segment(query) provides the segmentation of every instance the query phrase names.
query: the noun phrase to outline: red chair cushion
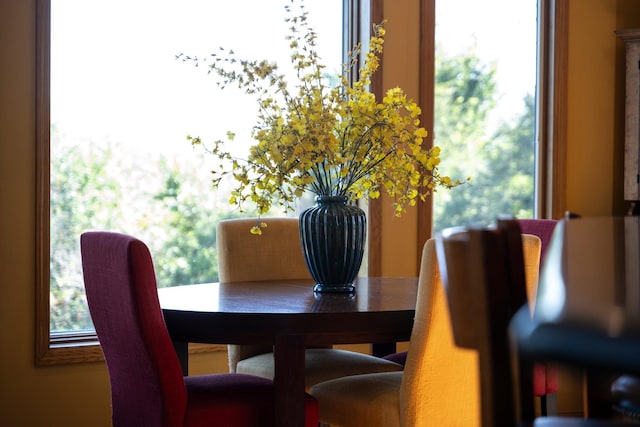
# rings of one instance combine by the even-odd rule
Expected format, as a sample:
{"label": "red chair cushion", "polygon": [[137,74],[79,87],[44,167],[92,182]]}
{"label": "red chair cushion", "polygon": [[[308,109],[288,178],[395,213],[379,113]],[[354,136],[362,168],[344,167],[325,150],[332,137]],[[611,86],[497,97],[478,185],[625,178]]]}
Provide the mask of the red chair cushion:
{"label": "red chair cushion", "polygon": [[[274,404],[273,399],[273,382],[267,379],[245,374],[212,374],[185,378],[188,398],[187,417],[185,421],[185,427],[210,427],[214,425],[218,425],[227,427],[272,426]],[[316,427],[318,418],[318,406],[316,400],[307,394],[305,417],[305,426]]]}

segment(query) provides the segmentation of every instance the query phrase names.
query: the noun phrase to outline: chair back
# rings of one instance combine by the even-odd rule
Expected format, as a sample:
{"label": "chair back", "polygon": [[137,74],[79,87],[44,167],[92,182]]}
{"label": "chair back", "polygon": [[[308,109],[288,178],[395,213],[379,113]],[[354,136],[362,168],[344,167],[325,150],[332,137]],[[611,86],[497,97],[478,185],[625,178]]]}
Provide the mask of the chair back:
{"label": "chair back", "polygon": [[527,303],[526,292],[526,280],[532,269],[538,269],[541,242],[537,236],[522,234],[517,220],[501,220],[495,229],[447,229],[438,239],[437,250],[442,281],[450,310],[455,342],[462,347],[477,350],[479,362],[482,426],[514,425],[517,416],[526,419],[533,418],[533,388],[531,382],[531,371],[519,372],[515,382],[511,374],[511,356],[508,335],[509,322],[518,309]]}
{"label": "chair back", "polygon": [[186,411],[187,397],[180,365],[167,330],[159,303],[156,286],[156,280],[151,255],[146,245],[135,237],[109,232],[87,232],[81,235],[81,256],[87,301],[96,332],[107,364],[111,386],[112,420],[114,426],[182,426]]}
{"label": "chair back", "polygon": [[432,237],[424,245],[421,259],[416,310],[400,391],[400,409],[401,425],[412,426],[432,425],[478,427],[480,419],[480,398],[479,394],[478,357],[475,351],[456,346],[453,339],[449,311],[441,282],[436,253],[436,241]]}
{"label": "chair back", "polygon": [[[311,279],[302,252],[297,218],[278,217],[276,218],[243,218],[224,220],[218,223],[216,236],[218,257],[219,281],[228,283],[248,281],[275,280]],[[272,346],[258,345],[229,345],[229,371],[235,374],[238,361],[257,355],[272,352]],[[251,234],[250,230],[258,221],[266,223],[267,227],[262,229],[262,235]]]}
{"label": "chair back", "polygon": [[[297,218],[278,217],[276,218],[243,218],[224,220],[218,223],[216,236],[217,244],[219,275],[219,282],[232,282],[287,279],[311,279],[302,252]],[[268,226],[262,229],[262,235],[251,234],[250,230],[258,221],[264,223]]]}

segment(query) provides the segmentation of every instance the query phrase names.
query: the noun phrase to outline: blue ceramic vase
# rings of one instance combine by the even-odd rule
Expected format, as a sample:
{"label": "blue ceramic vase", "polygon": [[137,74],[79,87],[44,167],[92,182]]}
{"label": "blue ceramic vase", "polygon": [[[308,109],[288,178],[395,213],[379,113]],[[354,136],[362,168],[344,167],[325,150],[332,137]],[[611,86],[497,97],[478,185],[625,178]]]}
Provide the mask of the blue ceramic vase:
{"label": "blue ceramic vase", "polygon": [[357,206],[348,204],[346,196],[316,196],[316,205],[303,211],[300,215],[299,228],[303,254],[308,268],[312,277],[316,282],[314,292],[331,293],[353,293],[355,288],[353,283],[357,276],[362,262],[364,252],[366,236],[366,216],[364,211]]}

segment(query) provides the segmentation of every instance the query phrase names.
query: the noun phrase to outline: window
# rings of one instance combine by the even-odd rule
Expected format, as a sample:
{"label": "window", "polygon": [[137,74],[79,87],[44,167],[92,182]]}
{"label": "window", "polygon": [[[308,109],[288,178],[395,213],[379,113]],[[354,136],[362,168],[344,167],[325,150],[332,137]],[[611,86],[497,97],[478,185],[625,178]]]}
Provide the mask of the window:
{"label": "window", "polygon": [[[96,342],[84,295],[78,236],[87,229],[116,230],[138,236],[149,245],[154,257],[159,287],[216,281],[215,226],[220,219],[249,214],[234,212],[224,191],[211,191],[206,155],[188,146],[187,134],[200,135],[204,141],[222,138],[227,131],[237,132],[236,142],[247,138],[255,111],[255,102],[240,91],[218,89],[212,76],[203,69],[175,58],[180,53],[205,57],[219,47],[232,48],[244,57],[275,60],[286,69],[289,62],[285,6],[290,0],[227,2],[192,0],[179,2],[133,1],[41,0],[39,10],[42,55],[50,53],[50,83],[39,91],[41,105],[50,118],[40,117],[42,149],[49,155],[40,159],[49,183],[42,183],[49,204],[43,202],[40,271],[38,359],[43,363],[52,358],[49,349]],[[305,2],[311,24],[319,33],[318,50],[329,73],[340,73],[342,58],[343,0]],[[78,357],[99,358],[99,352],[90,352]]]}
{"label": "window", "polygon": [[435,38],[436,46],[434,127],[435,143],[443,149],[442,169],[452,176],[472,179],[467,185],[437,195],[434,199],[434,230],[465,224],[489,225],[499,215],[512,215],[519,218],[530,218],[535,215],[536,101],[538,9],[538,0],[526,0],[515,2],[508,0],[448,0],[436,2],[436,15]]}
{"label": "window", "polygon": [[[534,114],[535,124],[535,172],[533,217],[560,218],[564,213],[566,177],[564,169],[553,166],[565,164],[566,152],[566,136],[564,125],[567,115],[568,29],[568,0],[537,0],[537,60]],[[421,0],[420,5],[420,74],[418,102],[423,111],[422,123],[428,129],[434,129],[429,138],[433,144],[434,133],[437,144],[446,149],[445,143],[447,135],[441,135],[443,128],[434,122],[439,114],[447,114],[444,110],[438,111],[435,104],[436,94],[436,67],[434,57],[436,50],[437,15],[443,11],[439,6],[458,5],[453,13],[454,20],[459,15],[460,1]],[[430,199],[418,206],[417,230],[418,242],[424,242],[436,231],[447,225],[445,197],[440,202]],[[476,7],[487,8],[497,16],[512,18],[504,13],[502,7],[511,6],[520,7],[522,2],[508,2],[498,6],[492,1],[470,2]],[[375,240],[369,244],[373,252],[382,247],[382,242]],[[520,37],[512,33],[502,32],[501,37],[505,39]],[[485,223],[491,215],[487,209],[482,219]],[[452,209],[453,212],[465,212],[465,207]],[[455,24],[458,31],[464,31],[463,25]],[[459,219],[467,218],[471,220],[476,217],[469,215]],[[481,21],[473,14],[468,14],[474,17],[473,21]],[[380,221],[374,212],[373,219]],[[420,257],[416,254],[418,266]]]}
{"label": "window", "polygon": [[[55,246],[54,233],[69,234],[78,232],[64,227],[79,226],[76,222],[64,222],[66,214],[82,221],[97,217],[104,224],[126,224],[136,217],[135,226],[156,221],[171,221],[175,235],[166,237],[167,229],[149,228],[152,243],[173,242],[164,247],[168,251],[193,247],[193,229],[212,231],[211,218],[192,220],[197,208],[227,203],[219,200],[204,200],[202,195],[213,196],[206,186],[206,178],[187,184],[177,171],[186,164],[194,171],[207,172],[199,157],[184,147],[186,133],[206,133],[196,124],[198,118],[209,124],[213,115],[204,108],[190,109],[188,92],[200,101],[225,106],[217,98],[203,94],[203,87],[213,87],[213,81],[195,70],[170,58],[166,65],[178,75],[176,86],[159,73],[158,66],[142,56],[158,48],[156,40],[172,46],[171,55],[184,51],[197,54],[221,46],[236,46],[235,42],[248,42],[259,23],[250,28],[237,27],[238,36],[193,47],[177,44],[179,32],[196,33],[208,27],[234,21],[220,18],[221,9],[212,21],[197,21],[204,14],[186,15],[187,5],[197,0],[184,1],[168,18],[158,9],[158,2],[148,2],[144,15],[136,20],[132,11],[140,2],[120,3],[127,14],[113,14],[119,3],[103,2],[101,9],[91,9],[84,0],[76,3],[74,13],[98,13],[99,19],[85,19],[86,29],[70,41],[82,45],[102,21],[107,23],[99,41],[70,53],[70,60],[80,60],[73,84],[85,81],[85,90],[74,100],[81,108],[71,115],[88,113],[81,124],[89,126],[91,136],[107,136],[95,151],[89,150],[87,134],[76,139],[76,146],[64,146],[68,132],[61,126],[50,126],[66,113],[62,106],[56,107],[55,97],[71,97],[58,83],[55,65],[58,60],[55,48],[50,54],[50,36],[56,34],[58,6],[68,0],[38,0],[37,156],[38,184],[37,255],[36,362],[42,364],[100,360],[102,354],[96,344],[94,332],[84,327],[67,327],[80,319],[82,310],[65,311],[69,323],[53,323],[50,309],[55,310],[55,299],[61,298],[65,305],[81,304],[77,293],[54,295],[52,270],[56,269],[71,277],[78,272],[79,253],[70,246]],[[542,59],[536,95],[537,147],[538,178],[536,192],[538,203],[535,214],[553,218],[564,209],[553,201],[556,194],[562,200],[563,177],[552,169],[552,160],[563,156],[562,135],[556,130],[565,113],[566,34],[567,0],[539,0],[540,33],[538,57]],[[436,0],[420,0],[420,92],[417,100],[423,110],[422,124],[435,132],[437,145],[446,139],[434,122],[434,104],[441,93],[435,88],[434,39]],[[383,0],[343,0],[331,16],[339,23],[344,10],[343,31],[332,30],[346,35],[342,45],[350,47],[358,37],[366,39],[366,25],[359,26],[357,17],[364,16],[363,22],[383,20]],[[107,160],[119,155],[119,166],[128,168],[127,181],[135,183],[133,195],[124,197],[122,187],[104,179],[91,184],[100,189],[100,196],[93,191],[85,191],[90,203],[67,208],[65,198],[73,200],[77,191],[84,190],[96,167],[105,172],[113,172]],[[381,213],[380,202],[369,203],[370,246],[369,273],[377,275],[379,262],[375,257],[382,242],[378,233]],[[174,255],[175,263],[169,266],[167,285],[210,280],[212,271],[194,269],[189,275],[178,274],[190,261]],[[431,235],[431,200],[418,206],[418,235],[425,239]],[[125,210],[113,215],[103,215],[92,210],[91,197],[100,197],[100,204],[125,205]],[[169,148],[194,155],[182,160],[174,154],[162,158],[157,147],[165,137],[177,142]],[[123,137],[132,138],[136,150],[146,153],[144,160],[135,162],[118,143]],[[50,176],[50,165],[55,162],[57,167],[67,168],[79,177],[68,181]],[[140,213],[137,199],[143,192],[158,204]],[[136,125],[134,130],[115,131],[115,119]],[[104,108],[104,99],[122,93],[116,107]],[[377,73],[371,88],[378,96],[382,91],[381,73]],[[109,87],[117,78],[132,85],[122,92],[119,85]],[[184,120],[184,128],[175,130],[176,115],[188,111],[180,120]],[[122,38],[126,26],[136,29],[136,37]],[[435,204],[436,228],[445,224],[437,219],[442,208]],[[58,261],[76,255],[76,266]],[[65,197],[50,200],[50,187]],[[270,21],[259,37],[278,27]],[[179,96],[180,104],[166,103],[168,96]],[[60,158],[55,143],[70,151]],[[152,99],[151,107],[138,104],[140,98]],[[101,67],[107,68],[120,64],[100,78]],[[145,30],[147,24],[161,32],[154,35]],[[307,0],[326,9],[331,3]],[[212,255],[205,252],[197,254],[208,260]],[[88,56],[96,53],[99,57],[91,63]],[[220,2],[197,1],[202,6]],[[264,20],[264,14],[251,12]],[[205,246],[198,240],[196,247]],[[131,52],[126,45],[136,47]],[[276,36],[276,44],[283,38]],[[125,43],[121,50],[117,43]]]}

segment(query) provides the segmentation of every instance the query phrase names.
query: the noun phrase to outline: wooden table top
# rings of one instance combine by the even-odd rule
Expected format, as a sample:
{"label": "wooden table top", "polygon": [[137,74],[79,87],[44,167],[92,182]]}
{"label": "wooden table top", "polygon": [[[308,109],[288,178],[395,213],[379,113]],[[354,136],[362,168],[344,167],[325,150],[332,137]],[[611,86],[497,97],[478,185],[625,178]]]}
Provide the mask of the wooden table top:
{"label": "wooden table top", "polygon": [[384,277],[380,278],[357,278],[355,294],[314,294],[312,281],[298,280],[201,284],[158,289],[158,293],[166,324],[185,374],[188,373],[188,342],[227,344],[270,344],[274,346],[275,376],[274,380],[276,392],[275,407],[278,426],[300,426],[304,417],[304,352],[306,346],[357,343],[370,343],[381,345],[409,340],[414,320],[418,282],[417,278]]}
{"label": "wooden table top", "polygon": [[415,308],[417,285],[417,277],[378,277],[376,278],[357,278],[356,283],[357,291],[353,294],[318,294],[313,292],[313,281],[302,280],[267,281],[199,284],[159,289],[161,307],[167,310],[178,310],[227,313],[262,313],[281,314],[326,313],[330,314],[356,312],[411,310]]}
{"label": "wooden table top", "polygon": [[314,294],[312,281],[298,280],[199,284],[159,289],[160,303],[173,339],[193,342],[239,344],[272,343],[274,335],[284,333],[306,335],[308,343],[315,345],[354,343],[375,343],[405,341],[410,338],[417,293],[417,277],[379,277],[375,278],[357,278],[355,294]]}

